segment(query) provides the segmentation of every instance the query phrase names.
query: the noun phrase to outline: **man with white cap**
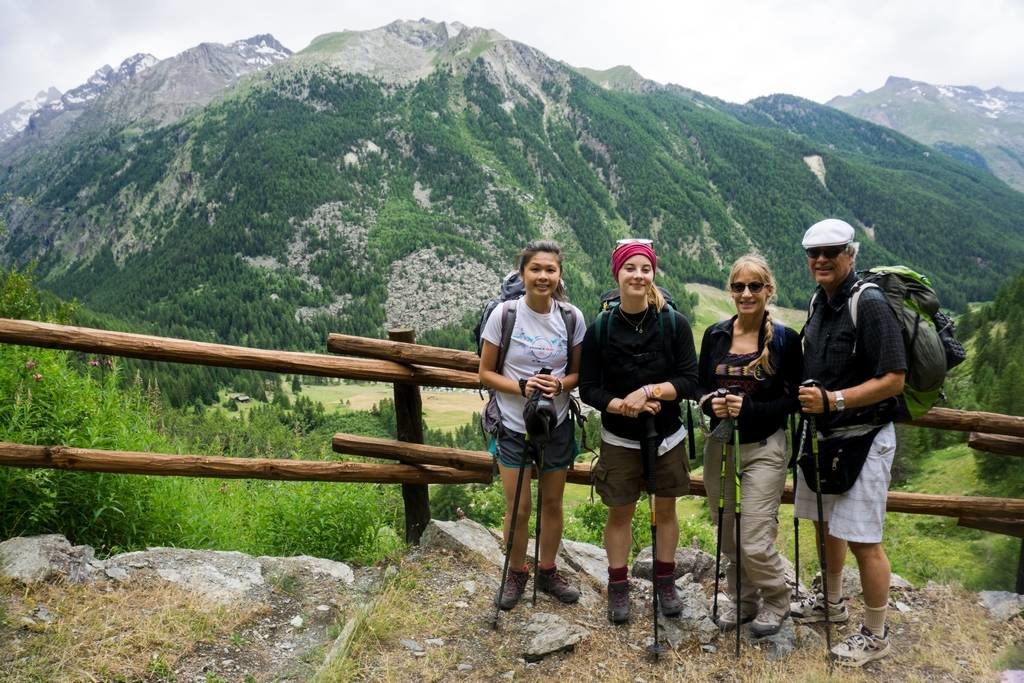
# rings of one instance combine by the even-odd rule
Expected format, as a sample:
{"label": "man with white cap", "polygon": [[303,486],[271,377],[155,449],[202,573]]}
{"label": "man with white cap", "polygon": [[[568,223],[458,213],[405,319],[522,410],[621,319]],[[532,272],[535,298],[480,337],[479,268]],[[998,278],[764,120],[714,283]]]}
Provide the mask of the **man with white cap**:
{"label": "man with white cap", "polygon": [[[824,621],[827,603],[830,623],[849,621],[849,613],[842,594],[842,570],[848,547],[853,552],[860,572],[865,605],[864,623],[858,631],[831,649],[838,663],[856,667],[888,655],[890,644],[886,617],[891,569],[881,541],[891,466],[896,444],[893,422],[897,407],[896,397],[902,392],[907,361],[899,322],[878,288],[860,289],[855,324],[848,305],[858,279],[853,268],[858,248],[853,227],[839,219],[825,219],[811,226],[802,239],[810,272],[817,284],[804,331],[804,378],[816,380],[820,387],[802,386],[799,395],[802,413],[815,418],[821,451],[835,452],[835,445],[842,444],[846,457],[858,453],[865,461],[858,474],[853,467],[854,485],[843,493],[822,495],[826,558],[828,595],[817,594],[790,605],[795,622]],[[817,521],[816,495],[808,486],[805,477],[800,477],[796,492],[795,515]]]}

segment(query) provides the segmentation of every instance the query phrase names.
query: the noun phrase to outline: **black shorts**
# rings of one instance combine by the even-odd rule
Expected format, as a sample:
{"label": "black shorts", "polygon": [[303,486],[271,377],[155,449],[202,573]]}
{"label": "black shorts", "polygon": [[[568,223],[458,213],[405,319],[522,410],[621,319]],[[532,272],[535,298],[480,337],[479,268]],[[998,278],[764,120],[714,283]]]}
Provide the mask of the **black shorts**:
{"label": "black shorts", "polygon": [[503,466],[516,469],[531,466],[535,460],[539,462],[543,457],[543,463],[540,469],[545,472],[569,468],[576,455],[573,420],[568,417],[555,428],[543,453],[536,453],[535,447],[526,441],[526,435],[508,429],[503,424],[499,425],[496,441],[496,459]]}

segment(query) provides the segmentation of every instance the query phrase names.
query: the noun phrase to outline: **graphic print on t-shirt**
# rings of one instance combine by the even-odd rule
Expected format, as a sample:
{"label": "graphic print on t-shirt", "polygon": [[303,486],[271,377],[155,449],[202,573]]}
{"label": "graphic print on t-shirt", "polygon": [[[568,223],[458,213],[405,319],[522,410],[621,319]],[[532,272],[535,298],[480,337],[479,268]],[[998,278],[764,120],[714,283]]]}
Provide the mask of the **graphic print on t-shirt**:
{"label": "graphic print on t-shirt", "polygon": [[515,340],[523,345],[534,360],[538,362],[543,362],[549,360],[555,354],[556,350],[565,347],[566,341],[564,337],[546,337],[541,335],[533,336],[529,335],[517,326],[516,332],[514,336]]}

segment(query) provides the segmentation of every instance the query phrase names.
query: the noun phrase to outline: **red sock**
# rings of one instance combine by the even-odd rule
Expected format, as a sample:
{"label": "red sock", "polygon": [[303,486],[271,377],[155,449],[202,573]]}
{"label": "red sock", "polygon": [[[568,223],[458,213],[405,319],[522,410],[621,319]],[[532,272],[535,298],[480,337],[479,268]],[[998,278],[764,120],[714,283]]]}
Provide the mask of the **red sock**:
{"label": "red sock", "polygon": [[608,570],[609,582],[617,582],[626,581],[628,578],[628,571],[626,566],[614,568],[609,567]]}
{"label": "red sock", "polygon": [[663,562],[655,559],[654,564],[654,575],[657,577],[671,576],[674,572],[675,566],[675,562]]}

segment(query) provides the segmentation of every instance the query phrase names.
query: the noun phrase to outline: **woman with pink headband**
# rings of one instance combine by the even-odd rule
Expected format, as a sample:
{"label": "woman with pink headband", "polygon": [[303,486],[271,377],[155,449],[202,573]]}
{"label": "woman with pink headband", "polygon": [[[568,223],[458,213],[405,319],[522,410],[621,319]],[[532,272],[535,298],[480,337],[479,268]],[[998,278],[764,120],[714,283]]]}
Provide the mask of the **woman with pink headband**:
{"label": "woman with pink headband", "polygon": [[645,240],[631,240],[620,243],[611,256],[611,272],[619,287],[620,304],[600,314],[587,331],[583,343],[579,387],[582,400],[602,412],[601,453],[593,474],[595,487],[609,510],[604,536],[608,562],[608,620],[622,624],[631,618],[627,564],[632,541],[631,524],[637,503],[645,489],[640,451],[644,416],[652,414],[660,442],[656,463],[655,513],[658,521],[654,579],[662,614],[673,616],[682,610],[674,584],[675,558],[679,530],[675,507],[676,498],[689,492],[685,452],[686,430],[680,418],[680,401],[696,393],[698,365],[689,321],[668,305],[654,282],[657,260],[653,247]]}

